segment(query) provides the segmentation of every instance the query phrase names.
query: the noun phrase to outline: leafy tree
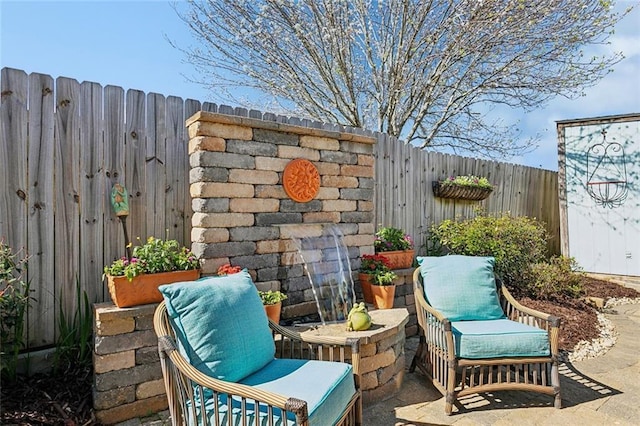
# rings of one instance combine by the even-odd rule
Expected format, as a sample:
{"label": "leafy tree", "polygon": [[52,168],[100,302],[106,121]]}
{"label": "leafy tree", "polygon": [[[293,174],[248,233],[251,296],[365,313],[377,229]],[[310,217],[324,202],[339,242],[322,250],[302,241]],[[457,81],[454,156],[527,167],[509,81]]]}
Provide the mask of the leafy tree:
{"label": "leafy tree", "polygon": [[558,95],[571,98],[580,96],[583,89],[597,83],[622,57],[620,53],[607,56],[588,56],[583,49],[588,46],[605,44],[615,25],[624,14],[614,13],[609,0],[348,0],[190,0],[188,6],[176,9],[198,41],[198,46],[183,49],[188,59],[203,76],[202,82],[218,93],[238,87],[253,88],[272,95],[289,106],[289,111],[323,121],[354,126],[387,133],[423,147],[447,147],[456,151],[479,151],[493,157],[523,153],[534,141],[516,142],[518,128],[491,117],[491,108],[502,106],[532,110]]}

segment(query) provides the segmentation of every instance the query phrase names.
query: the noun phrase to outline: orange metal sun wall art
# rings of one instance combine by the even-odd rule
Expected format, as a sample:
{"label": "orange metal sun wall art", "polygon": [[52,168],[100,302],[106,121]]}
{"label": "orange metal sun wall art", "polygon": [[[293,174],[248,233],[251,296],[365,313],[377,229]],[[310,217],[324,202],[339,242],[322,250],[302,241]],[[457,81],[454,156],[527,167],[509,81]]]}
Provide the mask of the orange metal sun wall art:
{"label": "orange metal sun wall art", "polygon": [[315,198],[318,193],[320,186],[320,176],[318,170],[309,160],[303,159],[294,159],[287,164],[284,170],[283,179],[283,184],[286,194],[293,200],[297,202],[308,202]]}

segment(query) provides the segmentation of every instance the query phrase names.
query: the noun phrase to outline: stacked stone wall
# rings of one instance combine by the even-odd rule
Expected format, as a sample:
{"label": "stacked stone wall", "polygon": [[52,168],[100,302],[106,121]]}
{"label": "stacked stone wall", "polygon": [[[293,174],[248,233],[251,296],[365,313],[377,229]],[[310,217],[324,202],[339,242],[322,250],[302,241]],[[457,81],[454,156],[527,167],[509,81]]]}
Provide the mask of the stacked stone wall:
{"label": "stacked stone wall", "polygon": [[394,308],[406,308],[409,314],[408,320],[405,325],[405,332],[406,336],[415,336],[418,332],[418,326],[416,312],[415,299],[413,291],[413,276],[414,268],[408,269],[396,270],[394,271],[398,277],[393,281],[396,286],[394,300]]}
{"label": "stacked stone wall", "polygon": [[102,424],[113,424],[134,418],[143,417],[166,409],[168,405],[159,360],[156,335],[153,329],[153,315],[157,304],[140,306],[133,308],[118,308],[111,303],[94,304],[94,376],[93,397],[96,419]]}
{"label": "stacked stone wall", "polygon": [[[374,161],[373,148],[375,138],[357,134],[303,127],[242,117],[200,112],[188,120],[190,165],[190,192],[193,200],[192,249],[201,260],[204,274],[214,274],[219,266],[228,263],[248,268],[259,287],[278,288],[288,295],[282,314],[284,319],[313,315],[316,310],[309,283],[295,245],[294,238],[320,236],[326,224],[337,226],[344,237],[352,267],[357,271],[361,254],[373,254],[374,228],[373,219]],[[320,176],[320,188],[315,198],[308,202],[295,202],[287,196],[282,183],[284,169],[289,162],[299,158],[309,160],[317,169]]]}

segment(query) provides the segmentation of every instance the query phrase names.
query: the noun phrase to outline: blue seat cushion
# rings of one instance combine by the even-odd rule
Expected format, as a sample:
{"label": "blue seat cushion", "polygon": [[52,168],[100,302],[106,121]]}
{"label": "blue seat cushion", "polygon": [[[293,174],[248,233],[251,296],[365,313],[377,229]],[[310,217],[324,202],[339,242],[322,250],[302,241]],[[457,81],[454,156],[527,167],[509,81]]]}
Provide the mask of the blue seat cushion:
{"label": "blue seat cushion", "polygon": [[256,289],[248,272],[245,270],[239,273],[220,277],[212,277],[186,283],[176,283],[159,287],[165,301],[170,321],[175,332],[180,353],[197,369],[206,375],[226,381],[236,382],[257,371],[272,361],[275,355],[275,346],[263,305]]}
{"label": "blue seat cushion", "polygon": [[506,319],[496,319],[498,320],[452,321],[452,331],[454,336],[456,356],[460,358],[475,359],[510,357],[537,357],[550,355],[550,349],[547,331],[528,325]]}
{"label": "blue seat cushion", "polygon": [[[309,360],[285,359],[274,359],[262,369],[238,382],[264,390],[306,401],[310,425],[322,426],[335,424],[348,405],[355,392],[352,366],[344,363]],[[261,405],[258,414],[259,419],[256,423],[255,404],[251,401],[246,401],[247,425],[268,425],[266,406]],[[228,425],[228,398],[225,394],[218,398],[220,408],[219,412],[221,425]],[[239,425],[243,423],[240,413],[241,401],[234,398],[232,402],[232,425]],[[274,409],[275,425],[295,425],[295,416],[290,413],[285,423],[282,422],[282,412]],[[211,425],[215,425],[213,397],[209,392],[206,404],[206,411]],[[200,410],[196,408],[196,413],[200,421]],[[193,423],[191,415],[189,423]]]}
{"label": "blue seat cushion", "polygon": [[433,308],[441,312],[444,316],[452,321],[471,320],[490,320],[504,318],[504,313],[499,303],[494,273],[494,265],[495,259],[491,257],[480,257],[456,255],[439,257],[417,257],[423,281],[425,298]]}

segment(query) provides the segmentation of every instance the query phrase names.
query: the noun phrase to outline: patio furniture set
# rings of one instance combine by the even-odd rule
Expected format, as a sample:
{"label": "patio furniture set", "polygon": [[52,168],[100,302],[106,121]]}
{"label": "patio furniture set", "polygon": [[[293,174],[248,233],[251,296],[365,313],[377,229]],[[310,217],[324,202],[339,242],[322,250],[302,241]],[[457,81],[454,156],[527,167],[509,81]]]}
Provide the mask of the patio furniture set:
{"label": "patio furniture set", "polygon": [[[163,374],[173,424],[232,425],[362,425],[361,361],[359,332],[341,333],[337,335],[303,332],[276,324],[268,319],[249,274],[245,271],[237,274],[163,286],[159,289],[165,298],[155,312],[154,327],[157,335]],[[444,256],[418,258],[420,265],[414,272],[414,289],[420,334],[420,344],[410,368],[421,370],[445,396],[445,413],[451,414],[458,398],[472,393],[514,390],[541,392],[555,397],[555,407],[560,408],[560,389],[558,375],[558,319],[520,305],[493,275],[493,257]]]}

